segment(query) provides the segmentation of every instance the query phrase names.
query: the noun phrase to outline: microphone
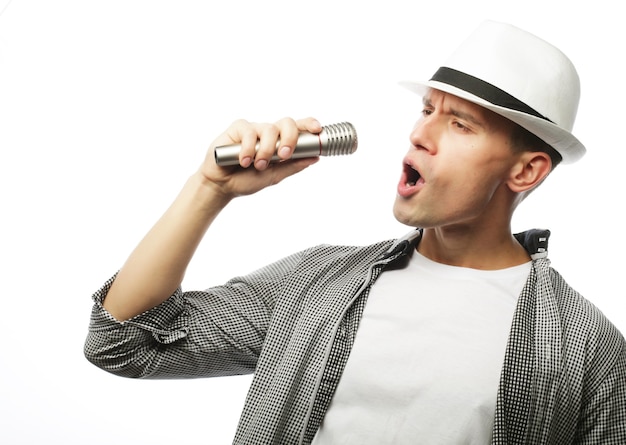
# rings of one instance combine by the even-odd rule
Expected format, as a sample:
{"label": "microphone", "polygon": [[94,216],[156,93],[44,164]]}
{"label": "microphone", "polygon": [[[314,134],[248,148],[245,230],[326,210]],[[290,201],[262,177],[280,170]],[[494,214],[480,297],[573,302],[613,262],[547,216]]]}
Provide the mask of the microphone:
{"label": "microphone", "polygon": [[[317,134],[305,132],[300,133],[292,155],[291,159],[322,156],[329,156],[346,155],[354,153],[357,149],[358,141],[356,131],[353,125],[347,122],[323,126],[321,132]],[[226,166],[239,165],[239,154],[241,150],[241,144],[234,144],[216,147],[214,151],[216,164],[220,166]],[[271,158],[271,162],[276,162],[281,161],[277,154]],[[280,139],[275,146],[277,150],[280,146]],[[258,142],[255,150],[259,149]]]}

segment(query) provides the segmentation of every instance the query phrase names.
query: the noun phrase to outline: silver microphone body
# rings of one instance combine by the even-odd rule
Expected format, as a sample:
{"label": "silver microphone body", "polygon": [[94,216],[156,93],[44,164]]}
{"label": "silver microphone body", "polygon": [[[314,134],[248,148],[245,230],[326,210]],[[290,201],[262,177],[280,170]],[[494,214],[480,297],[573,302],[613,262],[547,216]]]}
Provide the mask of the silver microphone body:
{"label": "silver microphone body", "polygon": [[[329,156],[346,155],[354,153],[357,149],[358,141],[356,131],[353,125],[347,122],[323,126],[321,132],[317,134],[305,132],[300,133],[291,158],[292,159],[322,156]],[[234,144],[216,147],[214,151],[216,164],[220,166],[226,166],[239,165],[239,156],[241,149],[241,144]],[[271,158],[271,162],[278,162],[282,159],[276,154]],[[276,151],[280,146],[280,139],[276,145]],[[257,143],[256,150],[259,150],[259,143]]]}

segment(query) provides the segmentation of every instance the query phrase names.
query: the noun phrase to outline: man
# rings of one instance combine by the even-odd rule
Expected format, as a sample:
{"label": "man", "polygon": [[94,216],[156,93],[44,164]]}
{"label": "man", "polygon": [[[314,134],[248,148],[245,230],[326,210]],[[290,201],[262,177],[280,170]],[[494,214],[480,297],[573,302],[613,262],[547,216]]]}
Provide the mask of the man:
{"label": "man", "polygon": [[[289,160],[299,131],[320,132],[320,124],[312,118],[295,121],[286,118],[275,124],[253,124],[239,120],[216,139],[199,170],[192,175],[175,201],[133,252],[118,274],[97,292],[85,352],[90,361],[109,371],[127,377],[164,378],[230,375],[255,372],[235,439],[238,444],[422,443],[521,444],[626,444],[626,345],[622,336],[598,310],[573,290],[547,262],[547,230],[513,235],[509,226],[516,206],[548,176],[557,163],[577,161],[586,148],[571,134],[579,98],[578,76],[568,59],[553,46],[513,26],[486,21],[429,81],[405,84],[423,95],[423,114],[410,134],[411,147],[405,158],[394,209],[395,218],[415,229],[403,238],[367,246],[318,246],[295,254],[251,274],[201,292],[182,292],[179,285],[195,250],[212,221],[234,197],[254,193],[310,166],[316,159]],[[220,168],[213,160],[214,146],[241,142],[240,167]],[[269,164],[279,138],[278,155],[287,162]]]}

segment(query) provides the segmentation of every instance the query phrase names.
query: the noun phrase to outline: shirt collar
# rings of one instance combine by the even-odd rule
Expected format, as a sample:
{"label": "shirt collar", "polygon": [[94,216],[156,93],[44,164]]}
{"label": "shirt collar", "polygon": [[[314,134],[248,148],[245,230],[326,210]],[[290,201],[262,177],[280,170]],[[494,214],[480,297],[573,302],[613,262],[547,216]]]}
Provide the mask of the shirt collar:
{"label": "shirt collar", "polygon": [[[531,229],[514,235],[517,240],[526,250],[533,260],[547,257],[548,253],[548,242],[550,234],[550,230],[544,229]],[[423,230],[418,228],[410,231],[402,237],[397,239],[381,257],[381,259],[387,259],[396,256],[403,256],[411,252],[418,243],[422,236]]]}

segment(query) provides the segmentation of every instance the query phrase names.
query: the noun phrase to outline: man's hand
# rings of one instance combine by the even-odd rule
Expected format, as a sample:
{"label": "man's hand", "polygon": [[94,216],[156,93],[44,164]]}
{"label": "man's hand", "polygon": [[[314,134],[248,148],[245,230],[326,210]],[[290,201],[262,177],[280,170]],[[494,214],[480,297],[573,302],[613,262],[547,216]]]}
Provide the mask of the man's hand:
{"label": "man's hand", "polygon": [[[223,196],[228,199],[243,195],[249,195],[267,187],[278,183],[287,177],[299,172],[316,162],[319,158],[310,158],[289,160],[292,154],[300,132],[319,133],[322,129],[320,123],[312,117],[296,121],[290,118],[285,118],[273,124],[265,123],[251,123],[244,120],[237,120],[221,135],[213,142],[199,171],[204,183],[212,187]],[[214,152],[216,146],[226,145],[239,143],[242,147],[239,159],[239,166],[221,167],[215,163]],[[276,144],[280,138],[280,145],[277,152],[281,160],[289,162],[270,163],[270,159],[276,154]],[[254,149],[259,142],[259,150]]]}

